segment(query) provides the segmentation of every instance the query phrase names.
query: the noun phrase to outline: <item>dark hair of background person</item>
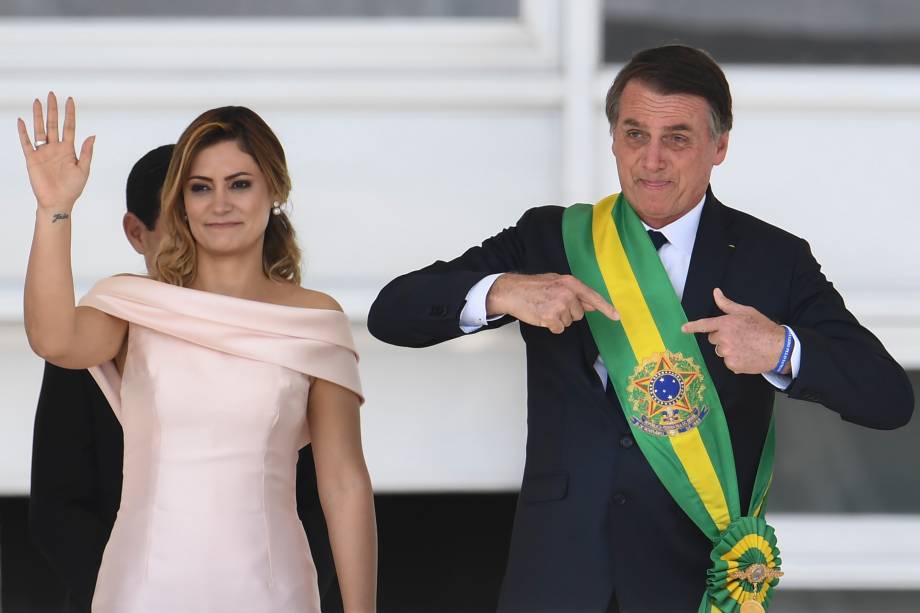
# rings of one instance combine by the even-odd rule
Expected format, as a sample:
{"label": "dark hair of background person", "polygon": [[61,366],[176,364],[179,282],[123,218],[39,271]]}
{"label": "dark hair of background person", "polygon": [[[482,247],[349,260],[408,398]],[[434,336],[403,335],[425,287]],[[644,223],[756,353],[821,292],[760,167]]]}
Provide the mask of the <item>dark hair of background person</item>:
{"label": "dark hair of background person", "polygon": [[147,153],[136,162],[129,173],[126,185],[126,196],[127,210],[140,219],[149,231],[153,231],[160,214],[160,195],[175,145],[170,144],[158,147]]}
{"label": "dark hair of background person", "polygon": [[620,70],[607,94],[606,103],[606,113],[612,132],[618,117],[620,97],[628,82],[638,80],[661,94],[688,94],[704,98],[710,106],[712,136],[716,137],[730,130],[732,126],[732,102],[729,86],[724,73],[712,57],[705,51],[684,45],[673,44],[647,49],[639,52]]}

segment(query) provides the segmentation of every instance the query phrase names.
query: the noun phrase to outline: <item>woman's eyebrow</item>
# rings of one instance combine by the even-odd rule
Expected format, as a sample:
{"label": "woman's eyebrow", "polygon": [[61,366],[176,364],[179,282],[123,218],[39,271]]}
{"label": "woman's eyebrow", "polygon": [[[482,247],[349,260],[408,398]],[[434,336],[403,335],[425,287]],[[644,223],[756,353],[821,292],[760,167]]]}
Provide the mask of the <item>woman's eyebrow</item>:
{"label": "woman's eyebrow", "polygon": [[[253,174],[246,171],[241,171],[230,175],[224,178],[225,182],[226,181],[242,176],[250,176]],[[210,182],[214,182],[212,178],[199,175],[195,175],[188,177],[188,180],[196,179]]]}

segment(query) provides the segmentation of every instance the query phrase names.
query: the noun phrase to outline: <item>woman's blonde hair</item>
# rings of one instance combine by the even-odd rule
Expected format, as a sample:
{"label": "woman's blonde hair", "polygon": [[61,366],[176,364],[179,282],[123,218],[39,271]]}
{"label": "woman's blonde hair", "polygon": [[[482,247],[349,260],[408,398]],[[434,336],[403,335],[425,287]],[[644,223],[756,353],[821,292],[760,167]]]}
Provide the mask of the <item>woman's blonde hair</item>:
{"label": "woman's blonde hair", "polygon": [[[191,164],[197,154],[205,148],[221,142],[232,141],[253,158],[266,179],[270,196],[286,203],[291,189],[291,183],[282,146],[268,125],[254,112],[246,107],[228,106],[205,111],[184,130],[175,147],[161,193],[161,216],[164,227],[163,238],[155,259],[154,279],[184,287],[195,279],[197,272],[197,245],[188,225],[183,194],[183,187],[189,176]],[[297,244],[294,228],[284,211],[279,215],[270,214],[265,233],[262,256],[262,265],[265,275],[273,280],[300,284],[301,252]]]}

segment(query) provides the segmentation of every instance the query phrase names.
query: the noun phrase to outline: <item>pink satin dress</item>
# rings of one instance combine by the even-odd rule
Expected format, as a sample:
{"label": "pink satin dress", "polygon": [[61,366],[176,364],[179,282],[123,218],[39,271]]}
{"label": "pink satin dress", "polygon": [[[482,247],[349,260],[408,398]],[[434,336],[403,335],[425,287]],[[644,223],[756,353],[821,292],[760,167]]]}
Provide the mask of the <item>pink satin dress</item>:
{"label": "pink satin dress", "polygon": [[311,384],[317,377],[338,384],[361,396],[355,348],[346,316],[338,311],[280,306],[178,287],[135,276],[117,276],[100,281],[80,303],[129,321],[127,355],[121,376],[111,362],[90,369],[112,406],[124,430],[124,478],[120,509],[102,560],[92,607],[93,613],[303,613],[320,611],[315,568],[295,503],[295,472],[298,450],[310,441],[306,407]]}

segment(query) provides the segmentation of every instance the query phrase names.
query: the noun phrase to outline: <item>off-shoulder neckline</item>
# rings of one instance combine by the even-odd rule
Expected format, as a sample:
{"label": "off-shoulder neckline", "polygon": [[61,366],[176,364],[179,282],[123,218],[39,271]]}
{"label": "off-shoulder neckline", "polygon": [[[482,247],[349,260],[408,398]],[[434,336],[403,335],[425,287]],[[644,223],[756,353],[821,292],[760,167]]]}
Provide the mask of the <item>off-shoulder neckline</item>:
{"label": "off-shoulder neckline", "polygon": [[103,279],[100,283],[107,281],[129,279],[158,285],[169,289],[165,291],[187,292],[195,295],[212,297],[249,305],[278,308],[293,311],[310,311],[325,312],[347,316],[343,311],[336,309],[329,309],[317,307],[306,307],[281,304],[239,297],[165,283],[146,276],[129,273],[122,273]]}

